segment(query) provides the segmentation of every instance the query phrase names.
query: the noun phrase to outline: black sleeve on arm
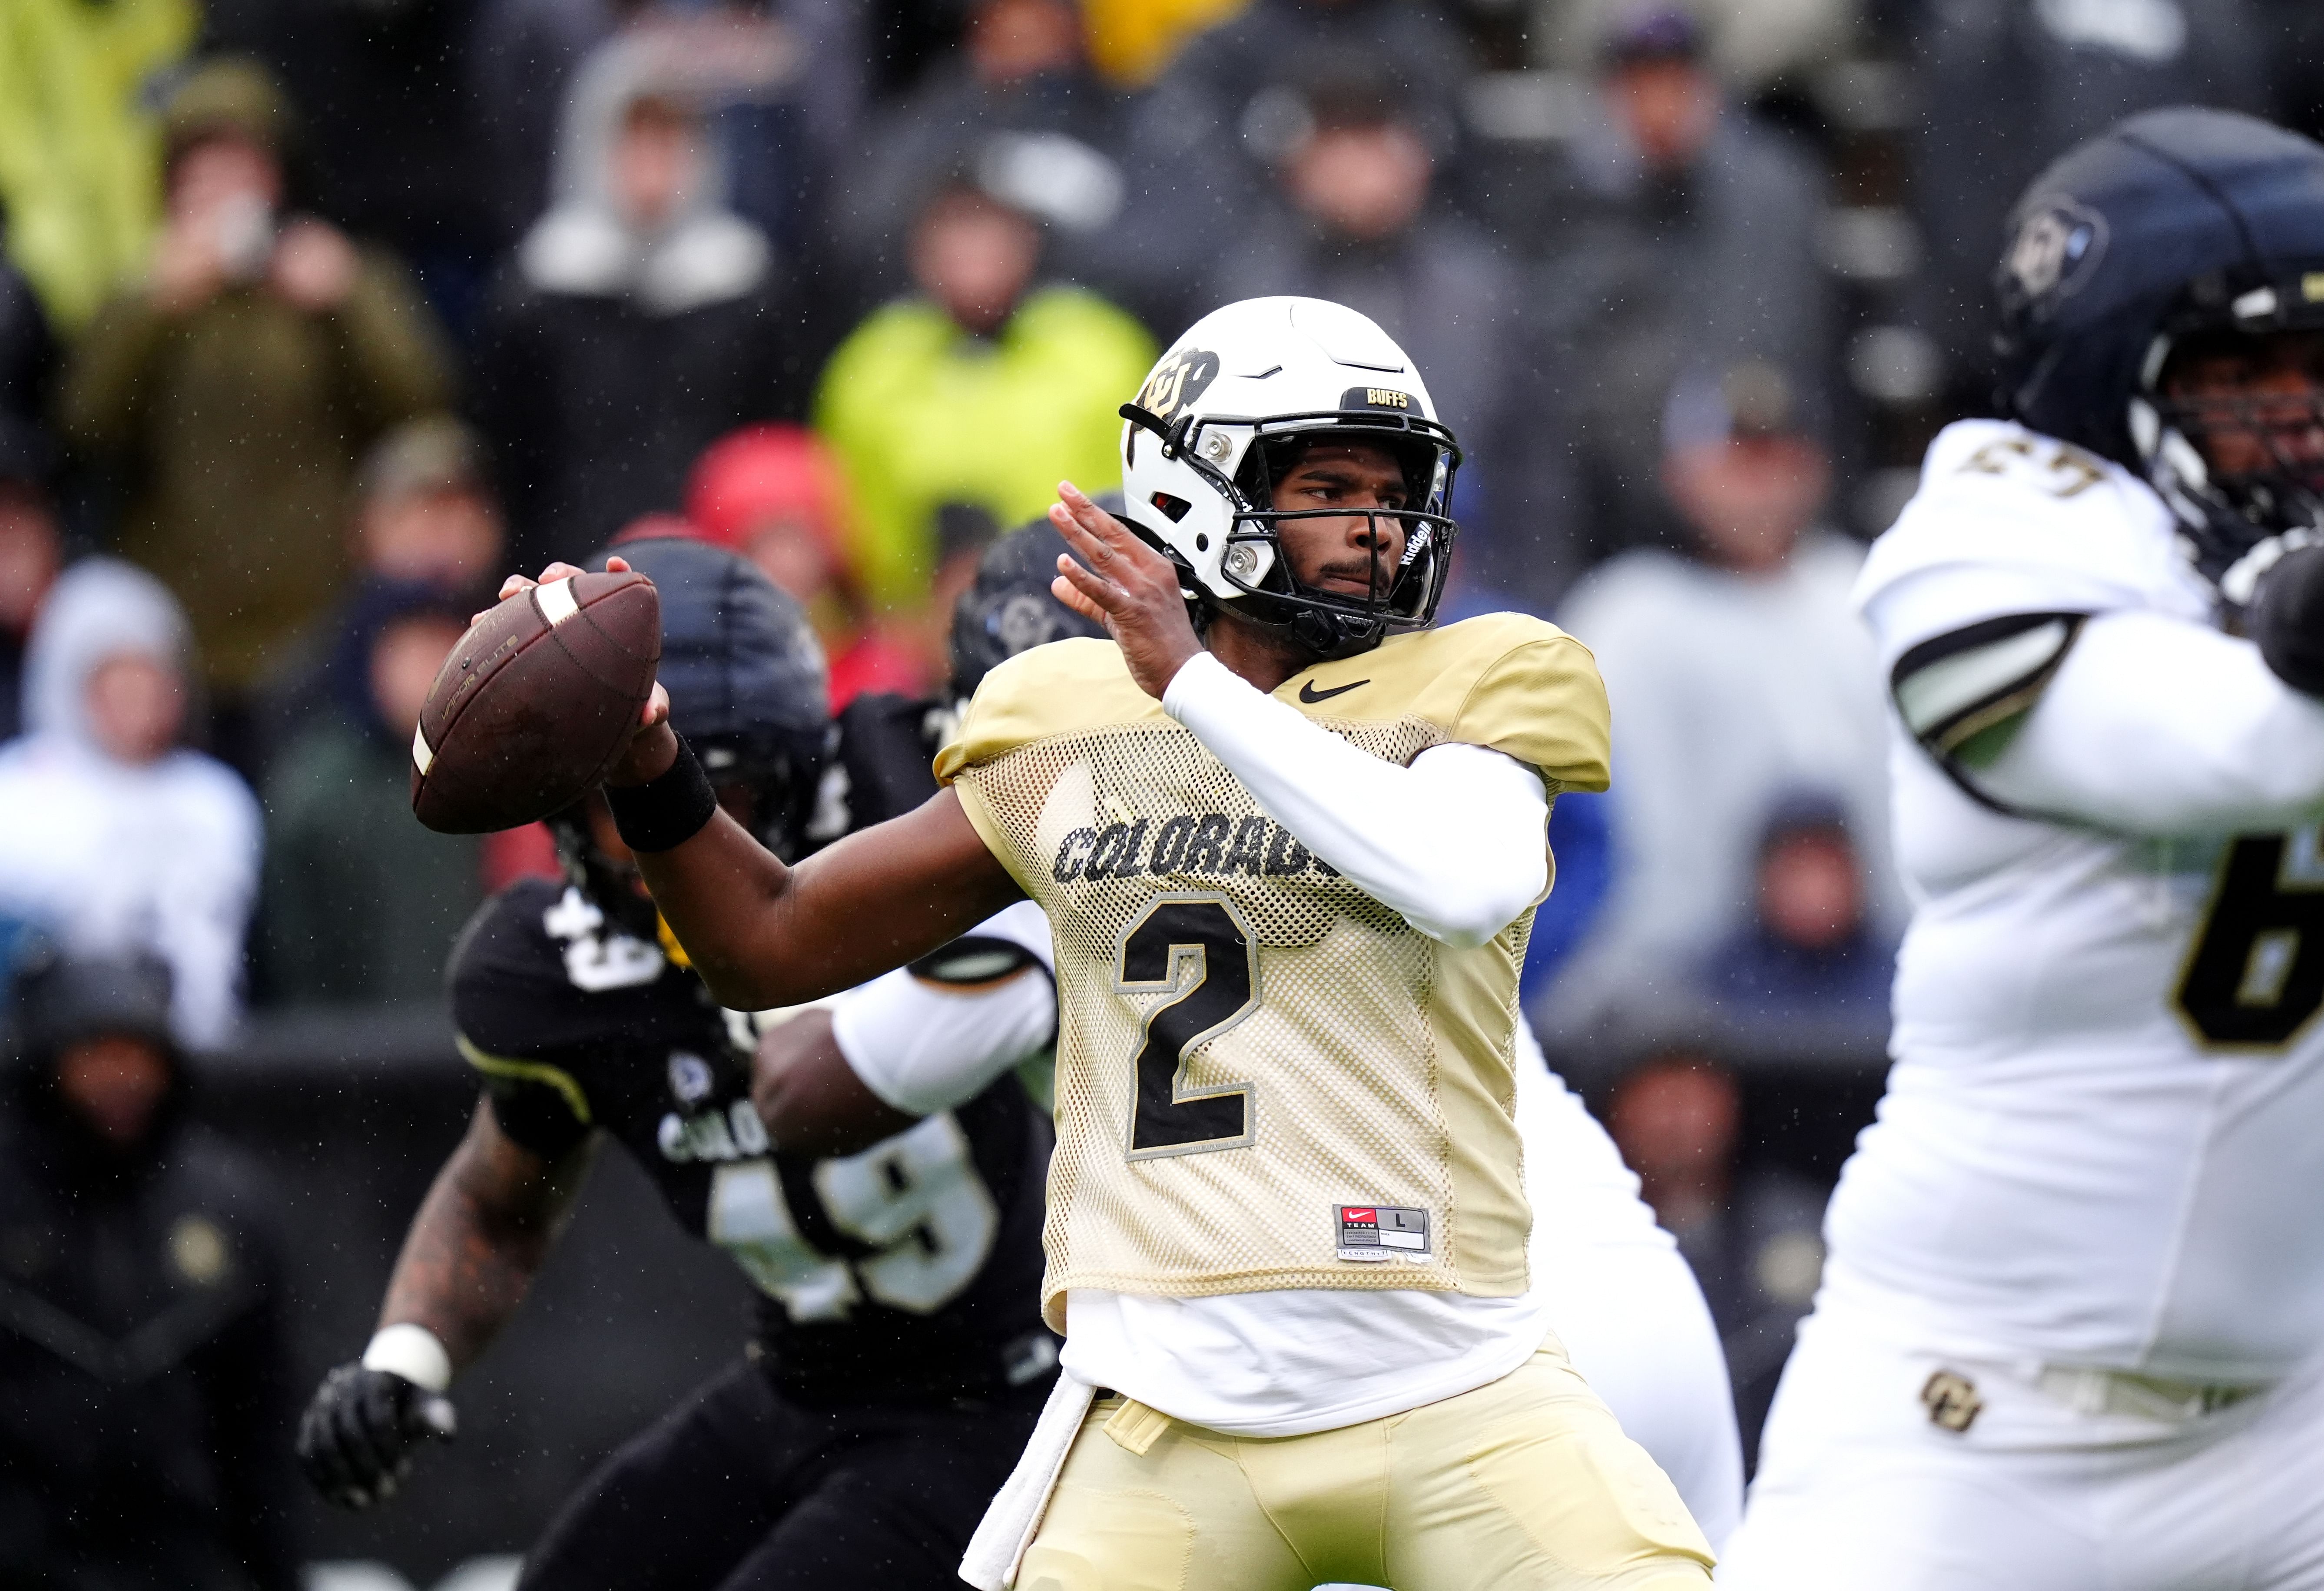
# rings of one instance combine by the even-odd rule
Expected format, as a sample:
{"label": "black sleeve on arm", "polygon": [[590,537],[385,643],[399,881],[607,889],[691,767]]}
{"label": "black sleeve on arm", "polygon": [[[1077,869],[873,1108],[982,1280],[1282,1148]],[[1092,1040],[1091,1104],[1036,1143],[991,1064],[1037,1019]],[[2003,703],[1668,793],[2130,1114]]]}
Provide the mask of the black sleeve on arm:
{"label": "black sleeve on arm", "polygon": [[595,1125],[590,1104],[572,1070],[548,1061],[490,1053],[462,1035],[457,1039],[462,1054],[478,1072],[493,1104],[493,1115],[503,1134],[521,1146],[550,1162],[559,1160],[586,1139]]}
{"label": "black sleeve on arm", "polygon": [[2308,694],[2324,696],[2324,547],[2306,547],[2287,554],[2266,573],[2253,601],[2249,621],[2250,633],[2266,667],[2289,686]]}
{"label": "black sleeve on arm", "polygon": [[480,907],[455,944],[447,982],[457,1046],[492,1098],[494,1117],[506,1136],[526,1149],[553,1162],[581,1143],[597,1124],[587,1090],[586,999],[566,978],[558,949],[541,931],[540,915],[561,893],[558,886],[527,882],[504,891]]}

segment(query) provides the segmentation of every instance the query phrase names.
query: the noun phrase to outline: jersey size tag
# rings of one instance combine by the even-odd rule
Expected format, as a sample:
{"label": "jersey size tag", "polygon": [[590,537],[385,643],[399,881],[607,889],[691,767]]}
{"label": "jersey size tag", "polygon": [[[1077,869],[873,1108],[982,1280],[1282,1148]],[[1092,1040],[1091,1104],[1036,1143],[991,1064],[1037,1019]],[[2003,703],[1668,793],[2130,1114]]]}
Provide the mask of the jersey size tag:
{"label": "jersey size tag", "polygon": [[1379,1262],[1397,1257],[1425,1258],[1430,1251],[1428,1211],[1421,1209],[1405,1207],[1335,1205],[1338,1259],[1362,1262]]}

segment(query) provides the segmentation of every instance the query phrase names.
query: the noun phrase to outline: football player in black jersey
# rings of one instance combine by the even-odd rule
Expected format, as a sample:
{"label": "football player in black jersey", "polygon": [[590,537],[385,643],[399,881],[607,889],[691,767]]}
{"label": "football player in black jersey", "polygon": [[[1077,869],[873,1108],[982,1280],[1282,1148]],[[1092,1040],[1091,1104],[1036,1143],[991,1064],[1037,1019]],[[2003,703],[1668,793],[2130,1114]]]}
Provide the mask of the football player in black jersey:
{"label": "football player in black jersey", "polygon": [[[1056,1343],[1038,1318],[1043,1187],[1050,1130],[1010,1076],[956,1108],[917,1118],[868,1098],[834,1047],[769,1035],[763,1113],[752,1098],[758,1023],[716,1007],[660,923],[597,797],[555,821],[568,879],[515,884],[482,908],[456,947],[449,981],[461,1047],[485,1085],[473,1125],[420,1208],[396,1267],[371,1347],[325,1380],[301,1424],[299,1451],[311,1478],[332,1500],[357,1508],[391,1495],[421,1440],[451,1432],[447,1385],[512,1315],[543,1262],[599,1139],[614,1138],[649,1172],[686,1229],[727,1249],[761,1292],[757,1336],[742,1359],[606,1462],[561,1513],[527,1561],[522,1587],[954,1586],[962,1547],[1022,1448],[1054,1375]],[[780,854],[803,849],[825,749],[823,667],[798,609],[743,560],[699,542],[662,537],[617,548],[660,587],[665,635],[659,679],[724,805]],[[859,745],[852,828],[888,814],[870,786],[930,779],[909,712],[891,711],[879,760]],[[929,957],[923,976],[1044,977],[1030,957],[974,945]]]}

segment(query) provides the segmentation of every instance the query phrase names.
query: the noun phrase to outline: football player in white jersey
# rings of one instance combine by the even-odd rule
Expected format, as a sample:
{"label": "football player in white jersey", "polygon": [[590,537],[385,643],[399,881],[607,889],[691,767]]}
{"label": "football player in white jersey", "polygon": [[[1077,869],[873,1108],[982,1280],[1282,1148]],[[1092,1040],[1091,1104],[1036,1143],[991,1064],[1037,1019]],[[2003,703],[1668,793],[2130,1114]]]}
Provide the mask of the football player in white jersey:
{"label": "football player in white jersey", "polygon": [[2324,1586],[2324,147],[2242,115],[2178,108],[2136,115],[2059,160],[2020,200],[1999,275],[2006,418],[1954,424],[1931,446],[1917,495],[1870,555],[1857,593],[1892,687],[1895,838],[1917,904],[1898,965],[1890,1086],[1830,1206],[1826,1279],[1774,1404],[1746,1517],[1718,1577],[1749,1590],[2256,1591]]}

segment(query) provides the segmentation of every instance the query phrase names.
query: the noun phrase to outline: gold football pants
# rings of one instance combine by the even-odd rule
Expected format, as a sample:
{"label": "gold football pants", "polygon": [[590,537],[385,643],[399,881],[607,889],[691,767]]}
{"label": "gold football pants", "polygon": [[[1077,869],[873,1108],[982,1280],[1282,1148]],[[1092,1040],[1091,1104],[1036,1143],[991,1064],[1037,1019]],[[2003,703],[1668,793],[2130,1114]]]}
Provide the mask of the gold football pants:
{"label": "gold football pants", "polygon": [[1192,1426],[1114,1396],[1096,1402],[1080,1430],[1015,1583],[1016,1591],[1305,1591],[1324,1581],[1350,1581],[1407,1591],[1577,1591],[1577,1587],[1705,1591],[1712,1554],[1670,1483],[1573,1370],[1554,1340],[1508,1376],[1467,1393],[1363,1424],[1291,1438],[1240,1438]]}

